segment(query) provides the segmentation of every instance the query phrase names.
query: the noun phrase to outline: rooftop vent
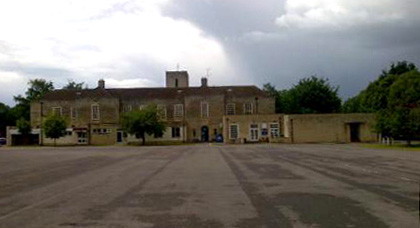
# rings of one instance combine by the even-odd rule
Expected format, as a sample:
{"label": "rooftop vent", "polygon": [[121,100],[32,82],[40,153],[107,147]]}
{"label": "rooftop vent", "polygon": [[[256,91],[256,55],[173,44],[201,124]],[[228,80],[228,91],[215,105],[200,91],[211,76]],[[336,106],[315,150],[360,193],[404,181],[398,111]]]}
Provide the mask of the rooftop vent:
{"label": "rooftop vent", "polygon": [[105,81],[102,79],[101,78],[98,82],[98,88],[103,89],[105,89]]}
{"label": "rooftop vent", "polygon": [[208,79],[206,77],[202,77],[201,80],[201,86],[203,87],[207,87],[208,85]]}

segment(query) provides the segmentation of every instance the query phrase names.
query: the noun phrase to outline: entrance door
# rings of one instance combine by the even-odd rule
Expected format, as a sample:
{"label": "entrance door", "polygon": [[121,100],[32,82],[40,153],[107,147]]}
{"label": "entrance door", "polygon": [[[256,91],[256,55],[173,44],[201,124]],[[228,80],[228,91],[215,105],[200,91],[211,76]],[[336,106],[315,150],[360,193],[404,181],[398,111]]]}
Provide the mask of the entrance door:
{"label": "entrance door", "polygon": [[360,142],[360,123],[351,123],[350,126],[350,130],[351,142]]}
{"label": "entrance door", "polygon": [[77,132],[78,140],[78,144],[87,144],[87,133],[85,132]]}
{"label": "entrance door", "polygon": [[117,143],[122,143],[123,141],[123,132],[121,131],[117,131]]}
{"label": "entrance door", "polygon": [[250,141],[258,141],[259,139],[259,135],[258,124],[251,124],[250,127]]}
{"label": "entrance door", "polygon": [[209,140],[209,130],[207,126],[203,126],[201,130],[202,134],[201,135],[201,141],[206,142],[210,141]]}

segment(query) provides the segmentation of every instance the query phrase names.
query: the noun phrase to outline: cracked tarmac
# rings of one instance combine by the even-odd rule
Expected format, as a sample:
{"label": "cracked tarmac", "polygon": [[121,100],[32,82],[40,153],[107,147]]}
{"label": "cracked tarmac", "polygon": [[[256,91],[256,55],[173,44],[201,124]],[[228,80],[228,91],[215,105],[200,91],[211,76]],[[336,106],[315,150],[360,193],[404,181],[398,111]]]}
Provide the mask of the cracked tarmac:
{"label": "cracked tarmac", "polygon": [[77,227],[98,228],[163,228],[184,227],[188,228],[225,227],[261,228],[294,227],[298,228],[339,227],[347,228],[356,227],[419,227],[419,209],[420,153],[414,152],[367,149],[354,144],[304,144],[300,145],[274,144],[232,145],[198,144],[182,146],[126,147],[122,146],[102,147],[70,147],[0,148],[0,228],[22,227],[71,228]]}

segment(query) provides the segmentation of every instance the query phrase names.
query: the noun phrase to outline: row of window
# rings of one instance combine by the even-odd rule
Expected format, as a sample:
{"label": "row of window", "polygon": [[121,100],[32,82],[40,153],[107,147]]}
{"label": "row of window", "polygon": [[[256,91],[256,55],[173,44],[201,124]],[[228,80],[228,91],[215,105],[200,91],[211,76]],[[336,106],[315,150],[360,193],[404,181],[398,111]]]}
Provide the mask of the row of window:
{"label": "row of window", "polygon": [[[100,120],[100,110],[98,104],[92,104],[91,107],[91,120]],[[179,118],[184,116],[184,108],[183,104],[174,104],[174,118]],[[204,119],[209,117],[209,106],[208,102],[201,102],[201,115]],[[161,119],[167,119],[167,110],[165,105],[157,105],[157,110],[158,114]],[[236,103],[228,103],[226,106],[226,115],[236,115]],[[243,114],[253,114],[253,103],[244,103],[243,108]],[[52,107],[52,113],[55,115],[62,115],[62,107]],[[71,119],[77,119],[77,110],[72,107],[70,109]],[[123,112],[127,112],[132,111],[132,105],[125,105],[123,108]],[[139,108],[140,110],[144,109],[147,105],[140,105]]]}
{"label": "row of window", "polygon": [[[258,127],[258,124],[250,124],[250,132],[251,138],[256,137],[257,139],[260,135],[266,137],[268,136],[267,124],[262,122],[260,130]],[[239,137],[239,124],[230,124],[229,129],[229,138],[232,139],[238,139]],[[279,124],[277,123],[270,123],[268,126],[269,126],[270,136],[272,138],[277,138],[280,136],[279,129]],[[257,133],[259,129],[261,133]]]}
{"label": "row of window", "polygon": [[112,133],[112,129],[102,128],[96,128],[92,129],[92,132],[96,134],[108,134]]}
{"label": "row of window", "polygon": [[[228,103],[226,106],[226,115],[235,115],[236,113],[236,104],[234,103]],[[253,103],[244,103],[243,106],[243,113],[247,115],[252,114],[254,113],[253,108]]]}
{"label": "row of window", "polygon": [[[100,118],[100,114],[99,105],[95,104],[94,103],[91,107],[91,119],[94,120],[99,120]],[[52,113],[53,115],[57,115],[62,116],[62,107],[52,107]],[[77,110],[73,107],[70,108],[70,113],[71,119],[76,119],[77,117]]]}

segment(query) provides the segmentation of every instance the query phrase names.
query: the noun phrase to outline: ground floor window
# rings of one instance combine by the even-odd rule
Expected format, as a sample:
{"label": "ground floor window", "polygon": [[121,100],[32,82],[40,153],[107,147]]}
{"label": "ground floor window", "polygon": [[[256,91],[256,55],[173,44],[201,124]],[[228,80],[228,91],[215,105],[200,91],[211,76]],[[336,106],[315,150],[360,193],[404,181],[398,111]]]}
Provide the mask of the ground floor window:
{"label": "ground floor window", "polygon": [[85,132],[79,132],[77,133],[78,137],[78,144],[86,144],[87,142],[87,133]]}
{"label": "ground floor window", "polygon": [[100,128],[96,128],[92,129],[92,132],[96,134],[108,134],[112,133],[112,129],[102,128],[104,129]]}
{"label": "ground floor window", "polygon": [[277,123],[271,123],[270,126],[270,134],[271,138],[278,138],[279,136],[279,124]]}
{"label": "ground floor window", "polygon": [[239,130],[239,126],[236,124],[231,124],[230,126],[229,133],[230,139],[237,139],[238,137]]}
{"label": "ground floor window", "polygon": [[181,137],[180,131],[180,127],[172,127],[172,138],[177,138]]}

